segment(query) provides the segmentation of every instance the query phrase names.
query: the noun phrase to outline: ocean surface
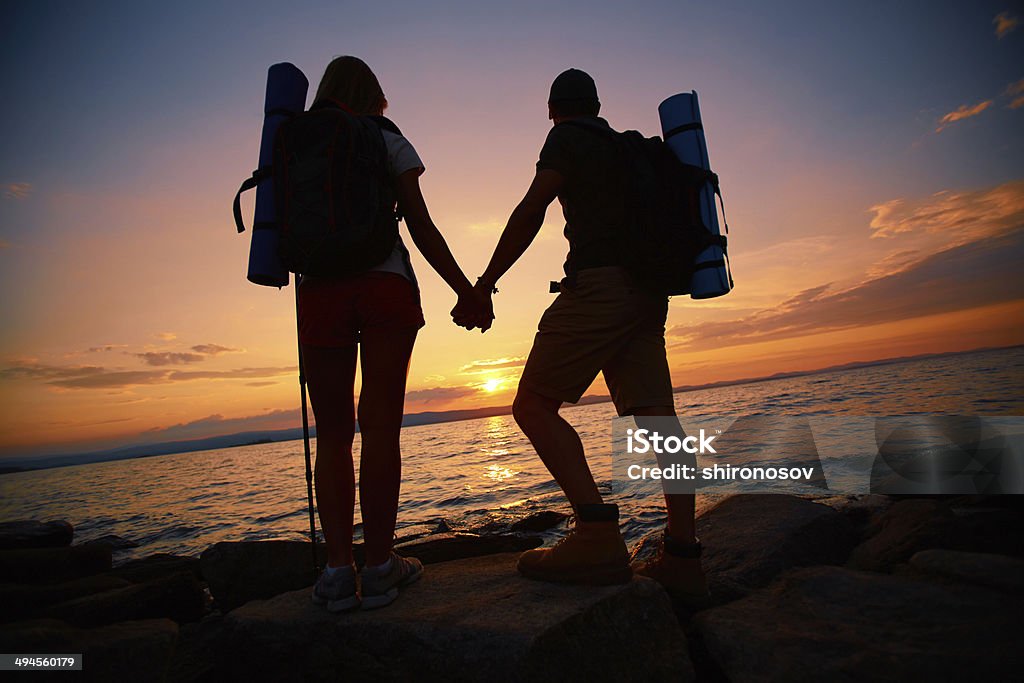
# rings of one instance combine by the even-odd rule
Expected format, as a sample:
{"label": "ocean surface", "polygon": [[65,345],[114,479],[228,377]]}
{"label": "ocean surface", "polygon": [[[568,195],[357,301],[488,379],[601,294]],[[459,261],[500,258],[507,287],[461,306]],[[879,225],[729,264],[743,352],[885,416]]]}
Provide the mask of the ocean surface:
{"label": "ocean surface", "polygon": [[[197,555],[214,542],[232,540],[307,539],[308,523],[302,440],[298,440],[0,475],[0,519],[66,519],[75,525],[77,543],[113,534],[137,543],[139,547],[116,552],[115,561],[120,562],[158,552]],[[881,416],[935,414],[998,416],[1024,415],[1024,346],[1010,349],[955,355],[678,393],[674,398],[679,415],[697,419],[721,416]],[[403,476],[398,536],[443,520],[454,529],[495,528],[542,508],[569,511],[563,496],[510,415],[405,428],[402,432]],[[624,533],[631,542],[664,523],[659,489],[615,486],[610,480],[612,404],[604,403],[566,409],[563,414],[581,434],[592,469],[608,501],[619,503]],[[711,496],[698,496],[698,510],[711,504]],[[357,434],[355,444],[357,464],[360,441]]]}

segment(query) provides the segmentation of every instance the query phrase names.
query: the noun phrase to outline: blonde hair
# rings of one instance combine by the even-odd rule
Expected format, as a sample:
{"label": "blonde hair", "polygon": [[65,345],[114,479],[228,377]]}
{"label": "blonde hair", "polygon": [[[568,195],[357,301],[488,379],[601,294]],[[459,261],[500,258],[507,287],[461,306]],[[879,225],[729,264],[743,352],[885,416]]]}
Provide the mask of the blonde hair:
{"label": "blonde hair", "polygon": [[341,56],[333,59],[326,68],[316,93],[315,102],[328,99],[344,105],[358,115],[380,115],[387,106],[387,101],[377,78],[369,67],[359,58],[352,56]]}

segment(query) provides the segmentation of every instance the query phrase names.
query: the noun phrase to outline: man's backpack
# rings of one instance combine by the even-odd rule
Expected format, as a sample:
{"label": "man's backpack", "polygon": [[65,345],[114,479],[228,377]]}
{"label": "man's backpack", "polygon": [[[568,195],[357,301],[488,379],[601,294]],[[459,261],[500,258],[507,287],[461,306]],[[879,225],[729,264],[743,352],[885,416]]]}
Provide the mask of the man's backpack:
{"label": "man's backpack", "polygon": [[709,181],[718,194],[718,176],[699,167],[681,162],[667,145],[658,137],[646,138],[636,130],[618,132],[610,128],[574,118],[561,124],[576,126],[606,137],[616,145],[624,190],[625,214],[628,220],[621,242],[624,265],[636,278],[654,290],[667,295],[689,294],[698,255],[710,246],[719,246],[725,252],[726,236],[713,234],[701,217],[700,192]]}
{"label": "man's backpack", "polygon": [[[289,271],[314,276],[342,276],[367,270],[383,262],[393,250],[398,236],[395,189],[388,170],[388,157],[382,129],[401,134],[397,127],[386,118],[356,115],[331,102],[321,102],[281,124],[275,136],[272,167],[254,174],[252,186],[272,172],[278,228],[280,232],[279,253],[282,262]],[[241,216],[236,209],[236,223]]]}

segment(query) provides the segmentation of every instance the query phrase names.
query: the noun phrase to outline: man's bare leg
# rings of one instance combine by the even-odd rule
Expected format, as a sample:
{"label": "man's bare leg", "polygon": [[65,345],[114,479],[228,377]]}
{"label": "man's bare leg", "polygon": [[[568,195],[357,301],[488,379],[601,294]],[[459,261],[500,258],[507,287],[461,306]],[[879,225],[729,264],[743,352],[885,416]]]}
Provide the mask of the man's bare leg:
{"label": "man's bare leg", "polygon": [[528,389],[520,388],[513,406],[513,417],[528,438],[540,457],[575,509],[581,504],[602,503],[603,501],[586,460],[584,450],[578,434],[573,427],[558,414],[562,402],[541,395]]}

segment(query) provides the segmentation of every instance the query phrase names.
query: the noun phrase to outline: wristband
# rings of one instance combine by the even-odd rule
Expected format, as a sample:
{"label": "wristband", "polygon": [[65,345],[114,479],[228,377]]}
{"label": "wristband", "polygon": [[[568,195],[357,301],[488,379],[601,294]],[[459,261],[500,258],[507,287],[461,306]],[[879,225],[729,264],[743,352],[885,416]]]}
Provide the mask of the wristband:
{"label": "wristband", "polygon": [[[491,284],[489,289],[491,294],[497,294],[499,290],[497,288],[494,284]],[[485,280],[482,276],[477,278],[476,283],[478,285]],[[484,284],[489,284],[488,282]]]}

